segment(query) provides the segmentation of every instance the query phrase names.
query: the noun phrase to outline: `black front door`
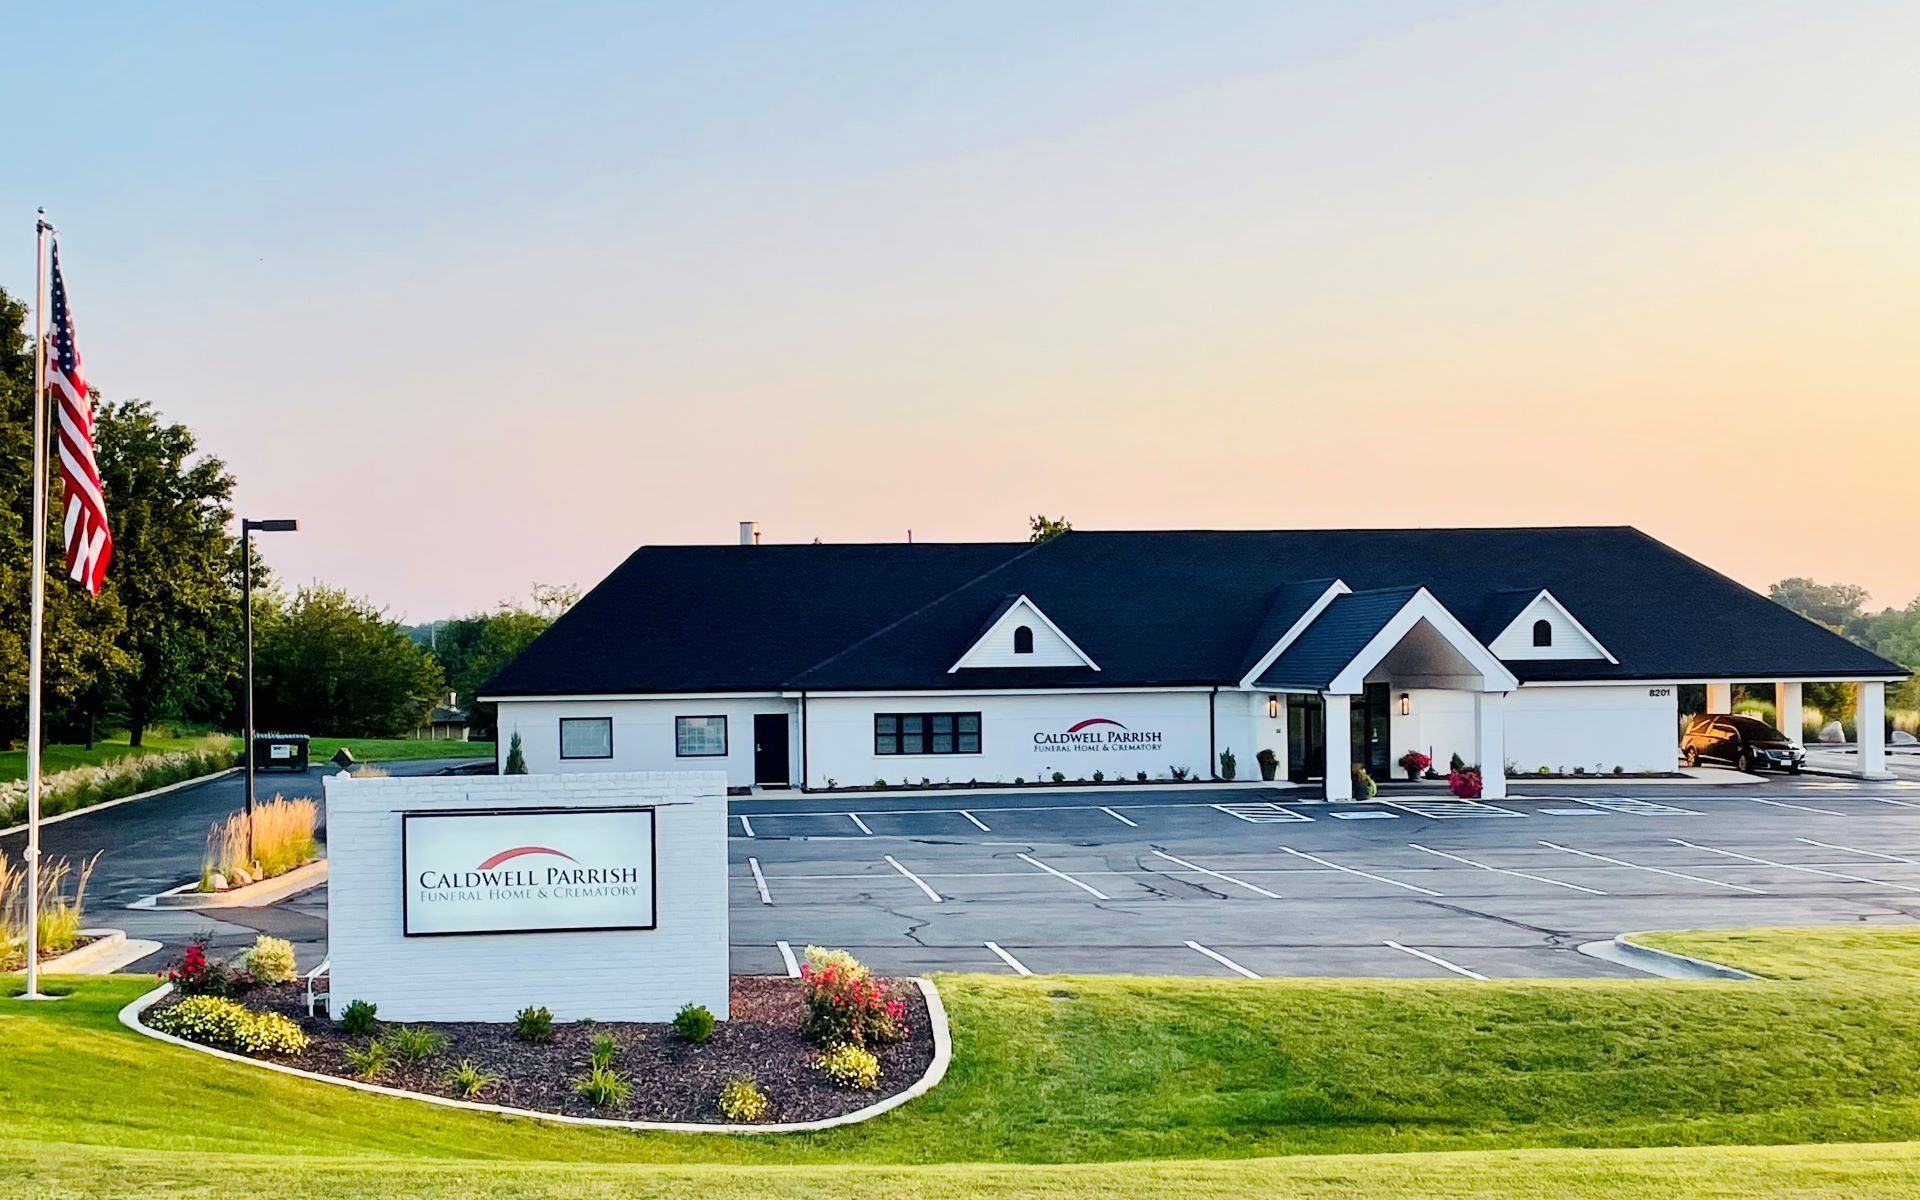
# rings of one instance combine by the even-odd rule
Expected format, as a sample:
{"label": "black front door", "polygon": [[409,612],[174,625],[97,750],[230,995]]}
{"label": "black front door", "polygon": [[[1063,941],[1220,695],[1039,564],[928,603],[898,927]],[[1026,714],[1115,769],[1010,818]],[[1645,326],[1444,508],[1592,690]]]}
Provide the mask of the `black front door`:
{"label": "black front door", "polygon": [[1320,696],[1295,694],[1287,696],[1288,742],[1287,778],[1292,782],[1299,783],[1321,778],[1324,772],[1325,750],[1324,705]]}
{"label": "black front door", "polygon": [[790,719],[784,714],[755,714],[753,723],[754,741],[754,766],[755,784],[763,786],[787,786],[790,782],[788,729]]}
{"label": "black front door", "polygon": [[1377,781],[1389,779],[1389,685],[1385,683],[1366,684],[1363,695],[1355,699],[1351,706],[1352,762],[1366,768],[1370,776]]}

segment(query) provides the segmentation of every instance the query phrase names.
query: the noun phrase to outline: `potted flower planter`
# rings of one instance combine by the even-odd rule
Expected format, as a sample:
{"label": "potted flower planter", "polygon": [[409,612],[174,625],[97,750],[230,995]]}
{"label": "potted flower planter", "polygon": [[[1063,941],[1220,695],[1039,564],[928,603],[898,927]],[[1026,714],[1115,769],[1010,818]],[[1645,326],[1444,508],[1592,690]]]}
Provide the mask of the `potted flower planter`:
{"label": "potted flower planter", "polygon": [[1278,762],[1277,757],[1271,749],[1262,749],[1257,756],[1257,761],[1263,781],[1272,781],[1276,778]]}

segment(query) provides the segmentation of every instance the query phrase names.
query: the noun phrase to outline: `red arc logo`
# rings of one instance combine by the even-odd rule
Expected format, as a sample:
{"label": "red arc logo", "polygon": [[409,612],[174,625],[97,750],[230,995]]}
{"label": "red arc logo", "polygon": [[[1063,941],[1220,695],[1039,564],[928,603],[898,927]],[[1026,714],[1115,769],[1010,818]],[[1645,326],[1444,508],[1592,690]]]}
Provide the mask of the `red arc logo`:
{"label": "red arc logo", "polygon": [[499,852],[483,861],[476,869],[482,871],[486,871],[514,858],[531,855],[549,855],[563,858],[571,862],[577,861],[573,857],[555,849],[539,846],[521,846]]}

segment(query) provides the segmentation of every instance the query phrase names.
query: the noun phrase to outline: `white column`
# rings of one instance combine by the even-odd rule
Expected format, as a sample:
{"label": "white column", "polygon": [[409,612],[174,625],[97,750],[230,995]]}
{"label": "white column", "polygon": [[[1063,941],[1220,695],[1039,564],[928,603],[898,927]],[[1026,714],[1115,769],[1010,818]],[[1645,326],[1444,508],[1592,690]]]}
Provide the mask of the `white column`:
{"label": "white column", "polygon": [[1728,683],[1707,683],[1706,688],[1706,712],[1710,714],[1730,714],[1732,706],[1732,685]]}
{"label": "white column", "polygon": [[1346,801],[1352,799],[1351,695],[1323,693],[1325,740],[1325,794],[1328,801]]}
{"label": "white column", "polygon": [[1856,739],[1858,750],[1858,771],[1862,778],[1877,779],[1894,778],[1886,769],[1885,738],[1885,707],[1884,684],[1880,682],[1862,682],[1857,685],[1856,724]]}
{"label": "white column", "polygon": [[1504,755],[1504,692],[1475,692],[1476,749],[1482,776],[1483,798],[1500,799],[1507,795]]}
{"label": "white column", "polygon": [[1798,682],[1777,682],[1775,686],[1776,700],[1776,726],[1794,742],[1801,742],[1803,735],[1803,705],[1802,684]]}

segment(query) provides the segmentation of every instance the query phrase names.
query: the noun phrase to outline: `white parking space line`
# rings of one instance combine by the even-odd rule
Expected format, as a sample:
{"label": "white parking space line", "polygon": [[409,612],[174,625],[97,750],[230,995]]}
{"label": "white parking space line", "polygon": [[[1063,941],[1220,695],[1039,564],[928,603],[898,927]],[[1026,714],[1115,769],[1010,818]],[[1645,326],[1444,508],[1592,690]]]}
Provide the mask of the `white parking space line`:
{"label": "white parking space line", "polygon": [[1762,889],[1725,881],[1690,875],[1662,868],[1647,866],[1546,841],[1539,841],[1539,845],[1567,853],[1628,868],[1757,895],[1769,894]]}
{"label": "white parking space line", "polygon": [[1696,816],[1704,815],[1696,811],[1646,800],[1628,797],[1602,797],[1596,798],[1568,797],[1576,802],[1606,811],[1635,816],[1673,816],[1677,815]]}
{"label": "white parking space line", "polygon": [[1342,865],[1290,847],[1280,846],[1281,850],[1288,854],[1305,859],[1340,872],[1360,877],[1425,895],[1437,897],[1443,895],[1438,891],[1403,882]]}
{"label": "white parking space line", "polygon": [[1488,871],[1544,883],[1597,896],[1606,896],[1604,891],[1565,881],[1495,866],[1432,848],[1416,843],[1407,843],[1410,847],[1419,851]]}
{"label": "white parking space line", "polygon": [[1186,940],[1186,946],[1217,962],[1232,971],[1248,979],[1260,980],[1261,976],[1222,954],[1193,940]]}
{"label": "white parking space line", "polygon": [[747,816],[743,814],[737,818],[740,822],[746,837],[751,838],[756,837],[753,828]]}
{"label": "white parking space line", "polygon": [[790,978],[797,978],[801,975],[800,968],[789,942],[777,940],[776,945],[782,957],[787,974]]}
{"label": "white parking space line", "polygon": [[1769,806],[1790,809],[1823,815],[1842,817],[1847,814],[1839,811],[1764,799],[1757,797],[1745,797],[1752,802]]}
{"label": "white parking space line", "polygon": [[1920,808],[1920,804],[1907,801],[1881,797],[1864,797],[1877,802],[1894,806],[1914,808]]}
{"label": "white parking space line", "polygon": [[1476,980],[1486,980],[1486,976],[1458,965],[1438,956],[1407,946],[1392,940],[1386,940],[1383,944],[1394,949],[1434,964],[1454,973]]}
{"label": "white parking space line", "polygon": [[1259,886],[1220,872],[1208,869],[1156,849],[1152,851],[1155,856],[1201,874],[1235,885],[1265,897],[1276,899],[1282,898],[1279,894]]}
{"label": "white parking space line", "polygon": [[1137,823],[1109,807],[1101,806],[1099,811],[1103,812],[1112,817],[1116,820],[1130,827],[1137,827]]}
{"label": "white parking space line", "polygon": [[1673,838],[1668,840],[1685,847],[1716,854],[1750,863],[1854,882],[1865,883],[1907,892],[1920,893],[1920,887],[1888,882],[1820,868],[1782,862]]}
{"label": "white parking space line", "polygon": [[920,877],[900,863],[892,855],[884,855],[884,860],[899,873],[913,883],[932,901],[938,903],[942,902],[943,898]]}
{"label": "white parking space line", "polygon": [[1332,818],[1344,820],[1365,820],[1400,819],[1401,814],[1374,810],[1358,810],[1354,811],[1343,811],[1333,812],[1329,814]]}
{"label": "white parking space line", "polygon": [[991,832],[991,828],[977,818],[972,812],[965,810],[961,810],[959,814],[983,832]]}
{"label": "white parking space line", "polygon": [[1380,800],[1376,802],[1416,815],[1439,820],[1511,817],[1525,817],[1525,813],[1476,801],[1464,799],[1437,800]]}
{"label": "white parking space line", "polygon": [[1047,873],[1063,880],[1101,900],[1111,900],[1109,896],[1088,884],[1074,877],[1056,869],[1023,852],[1016,857]]}
{"label": "white parking space line", "polygon": [[846,816],[858,827],[862,834],[871,835],[872,831],[857,813],[847,813]]}
{"label": "white parking space line", "polygon": [[1920,860],[1877,851],[1831,843],[1801,837],[1796,840],[1816,847],[1839,850],[1908,865],[1920,865]]}
{"label": "white parking space line", "polygon": [[996,943],[992,941],[985,941],[984,946],[998,957],[1019,976],[1031,976],[1032,972],[1019,960]]}
{"label": "white parking space line", "polygon": [[1314,818],[1269,802],[1251,802],[1249,803],[1215,804],[1207,806],[1248,823],[1311,822]]}
{"label": "white parking space line", "polygon": [[754,881],[760,897],[761,902],[765,905],[772,905],[768,887],[760,865],[757,858],[749,857],[748,861]]}

